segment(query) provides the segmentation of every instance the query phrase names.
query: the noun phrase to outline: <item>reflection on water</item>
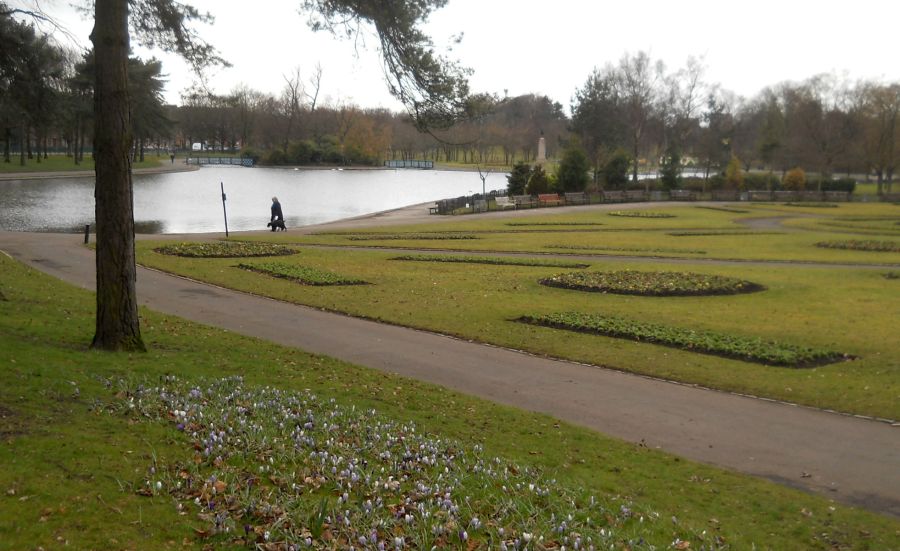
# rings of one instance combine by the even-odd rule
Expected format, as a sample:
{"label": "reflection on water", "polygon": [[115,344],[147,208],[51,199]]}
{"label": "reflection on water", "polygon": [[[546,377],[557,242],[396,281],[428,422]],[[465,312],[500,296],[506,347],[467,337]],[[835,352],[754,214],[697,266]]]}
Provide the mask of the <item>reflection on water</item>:
{"label": "reflection on water", "polygon": [[[196,233],[225,231],[220,183],[225,187],[228,230],[266,230],[272,196],[277,196],[282,204],[287,226],[294,227],[342,219],[440,199],[480,192],[482,183],[477,173],[450,171],[390,170],[294,170],[286,169],[209,167],[192,172],[134,176],[134,201],[136,233]],[[83,232],[85,224],[94,224],[94,178],[65,178],[60,179],[0,181],[0,230]],[[505,174],[492,173],[486,181],[487,190],[506,188]]]}

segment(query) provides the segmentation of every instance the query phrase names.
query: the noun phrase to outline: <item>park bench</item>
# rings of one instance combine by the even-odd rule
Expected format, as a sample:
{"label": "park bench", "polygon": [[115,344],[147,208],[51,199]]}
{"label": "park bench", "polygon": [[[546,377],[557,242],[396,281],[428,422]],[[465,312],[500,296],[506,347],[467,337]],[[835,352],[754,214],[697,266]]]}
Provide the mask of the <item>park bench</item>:
{"label": "park bench", "polygon": [[540,206],[559,206],[562,202],[558,194],[539,194],[538,199]]}
{"label": "park bench", "polygon": [[587,203],[587,197],[586,193],[582,192],[567,192],[564,194],[565,200],[566,205],[573,204],[583,204]]}
{"label": "park bench", "polygon": [[850,200],[850,193],[842,191],[824,191],[825,201],[846,202]]}
{"label": "park bench", "polygon": [[813,202],[822,200],[822,196],[821,192],[815,191],[804,191],[800,193],[800,200],[806,202]]}
{"label": "park bench", "polygon": [[508,208],[516,209],[516,202],[507,196],[500,196],[495,198],[495,203],[497,210],[504,210]]}
{"label": "park bench", "polygon": [[513,198],[516,208],[528,206],[529,208],[535,206],[534,198],[530,195],[514,195]]}
{"label": "park bench", "polygon": [[601,192],[602,202],[623,202],[627,199],[624,191],[619,191],[615,190],[607,191],[605,190]]}
{"label": "park bench", "polygon": [[626,200],[631,201],[642,201],[646,200],[646,195],[644,190],[628,190],[625,192]]}
{"label": "park bench", "polygon": [[774,191],[774,200],[780,202],[789,202],[797,200],[797,194],[793,191]]}
{"label": "park bench", "polygon": [[695,199],[694,193],[690,190],[670,190],[670,198],[673,200],[684,200],[691,201]]}
{"label": "park bench", "polygon": [[740,197],[738,192],[735,190],[717,190],[712,192],[712,196],[713,200],[718,201],[738,201]]}
{"label": "park bench", "polygon": [[750,201],[772,201],[772,192],[763,190],[748,191],[748,197]]}

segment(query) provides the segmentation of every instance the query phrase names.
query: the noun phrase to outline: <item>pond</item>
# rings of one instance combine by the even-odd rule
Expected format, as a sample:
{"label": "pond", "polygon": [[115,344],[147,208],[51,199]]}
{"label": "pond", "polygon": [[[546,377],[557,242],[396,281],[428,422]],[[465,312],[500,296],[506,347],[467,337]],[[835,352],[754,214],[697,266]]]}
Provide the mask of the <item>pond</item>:
{"label": "pond", "polygon": [[[200,233],[224,231],[224,218],[220,184],[224,186],[229,231],[266,230],[272,197],[277,196],[281,202],[288,228],[343,219],[441,199],[481,193],[482,183],[477,172],[402,169],[394,170],[319,170],[225,167],[205,167],[197,171],[134,176],[134,214],[137,233]],[[0,230],[79,232],[94,221],[94,181],[92,177],[0,181]],[[485,183],[486,189],[506,189],[505,173],[490,173]]]}

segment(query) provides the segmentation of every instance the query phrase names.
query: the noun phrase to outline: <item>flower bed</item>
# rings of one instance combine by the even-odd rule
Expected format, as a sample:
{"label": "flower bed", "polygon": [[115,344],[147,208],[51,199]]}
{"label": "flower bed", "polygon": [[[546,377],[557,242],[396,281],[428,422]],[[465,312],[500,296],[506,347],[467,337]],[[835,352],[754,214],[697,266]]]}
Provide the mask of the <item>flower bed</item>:
{"label": "flower bed", "polygon": [[739,294],[761,291],[766,288],[761,285],[731,277],[682,272],[647,272],[632,270],[609,272],[575,272],[563,274],[540,280],[541,284],[549,286],[575,290],[630,295],[653,296],[695,296]]}
{"label": "flower bed", "polygon": [[509,222],[504,225],[511,226],[599,226],[605,224],[598,222]]}
{"label": "flower bed", "polygon": [[572,268],[585,268],[589,266],[588,264],[533,259],[513,258],[460,256],[454,255],[405,255],[392,258],[392,260],[405,261],[439,262],[456,263],[465,263],[512,266],[543,267]]}
{"label": "flower bed", "polygon": [[282,256],[292,255],[298,253],[295,249],[269,243],[247,242],[219,242],[192,243],[186,242],[167,245],[154,249],[155,252],[162,254],[195,258],[228,258],[249,257]]}
{"label": "flower bed", "polygon": [[408,234],[376,234],[354,235],[349,236],[348,239],[352,241],[387,240],[464,240],[477,239],[476,236],[469,234],[431,234],[412,233]]}
{"label": "flower bed", "polygon": [[259,263],[255,264],[240,264],[236,267],[246,270],[264,274],[274,277],[291,280],[301,284],[317,286],[352,285],[369,284],[365,281],[349,278],[330,272],[306,266],[281,263]]}
{"label": "flower bed", "polygon": [[672,214],[647,211],[612,211],[607,213],[610,216],[641,218],[673,218],[677,216]]}
{"label": "flower bed", "polygon": [[[169,498],[206,547],[297,551],[304,549],[426,550],[431,549],[580,549],[621,547],[622,542],[641,542],[661,515],[642,509],[621,496],[599,499],[546,478],[539,472],[498,457],[486,457],[480,447],[428,435],[412,423],[391,420],[370,409],[341,405],[311,393],[247,387],[239,376],[191,385],[168,375],[159,386],[124,386],[108,404],[97,404],[110,415],[127,416],[135,423],[159,423],[171,427],[171,438],[183,447],[182,458],[165,462],[152,456],[145,475],[135,483],[137,494]],[[683,538],[701,537],[682,528],[677,533]]]}
{"label": "flower bed", "polygon": [[549,245],[544,248],[551,249],[572,250],[590,252],[590,251],[633,252],[665,253],[682,254],[707,254],[707,252],[702,250],[671,248],[659,248],[617,247],[606,247],[563,245]]}
{"label": "flower bed", "polygon": [[712,206],[695,206],[695,208],[711,210],[726,212],[733,213],[748,213],[752,211],[748,210],[728,207]]}
{"label": "flower bed", "polygon": [[844,354],[752,338],[645,323],[617,317],[573,312],[566,312],[537,316],[523,316],[514,321],[536,325],[663,345],[689,351],[715,355],[757,363],[798,368],[819,366],[852,358]]}
{"label": "flower bed", "polygon": [[737,230],[735,231],[726,230],[722,231],[675,231],[666,233],[665,235],[682,237],[685,236],[729,236],[760,235],[781,235],[785,232],[774,232],[745,230]]}
{"label": "flower bed", "polygon": [[900,252],[900,243],[892,241],[862,240],[851,240],[847,241],[818,242],[814,245],[821,248],[842,249],[876,252]]}

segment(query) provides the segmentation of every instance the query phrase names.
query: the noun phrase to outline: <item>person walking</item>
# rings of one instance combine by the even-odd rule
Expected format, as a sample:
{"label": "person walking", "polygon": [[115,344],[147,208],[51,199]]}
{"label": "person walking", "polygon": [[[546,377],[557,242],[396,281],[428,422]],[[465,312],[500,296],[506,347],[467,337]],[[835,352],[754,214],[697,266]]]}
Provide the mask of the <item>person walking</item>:
{"label": "person walking", "polygon": [[279,201],[277,197],[272,197],[271,216],[270,222],[274,222],[276,220],[284,220],[282,209]]}

